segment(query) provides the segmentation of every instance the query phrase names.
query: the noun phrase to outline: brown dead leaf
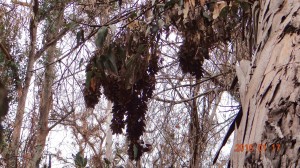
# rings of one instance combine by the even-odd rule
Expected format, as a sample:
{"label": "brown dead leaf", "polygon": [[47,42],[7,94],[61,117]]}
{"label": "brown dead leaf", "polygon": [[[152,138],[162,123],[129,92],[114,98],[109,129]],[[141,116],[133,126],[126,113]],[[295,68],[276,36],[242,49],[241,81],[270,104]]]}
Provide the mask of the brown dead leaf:
{"label": "brown dead leaf", "polygon": [[183,18],[186,19],[188,15],[189,9],[190,5],[189,7],[189,3],[187,0],[184,4],[183,14]]}
{"label": "brown dead leaf", "polygon": [[205,4],[206,0],[200,0],[200,5],[203,7]]}
{"label": "brown dead leaf", "polygon": [[218,17],[223,8],[227,6],[227,3],[224,1],[219,1],[221,2],[216,2],[214,6],[213,17],[213,19],[219,18]]}
{"label": "brown dead leaf", "polygon": [[130,30],[136,29],[139,28],[139,21],[137,20],[135,20],[129,24],[128,27]]}
{"label": "brown dead leaf", "polygon": [[92,78],[90,84],[90,86],[93,92],[96,91],[96,79],[94,78]]}
{"label": "brown dead leaf", "polygon": [[190,5],[191,7],[195,7],[195,0],[189,0]]}

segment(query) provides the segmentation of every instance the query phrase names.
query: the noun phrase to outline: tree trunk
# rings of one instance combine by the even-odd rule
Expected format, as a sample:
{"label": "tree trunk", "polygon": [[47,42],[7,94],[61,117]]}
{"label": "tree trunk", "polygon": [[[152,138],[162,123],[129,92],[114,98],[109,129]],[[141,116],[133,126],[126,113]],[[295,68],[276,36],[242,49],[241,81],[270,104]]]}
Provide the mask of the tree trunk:
{"label": "tree trunk", "polygon": [[30,21],[30,49],[28,57],[28,61],[27,66],[25,80],[23,87],[24,88],[18,88],[19,93],[17,109],[15,121],[13,125],[14,127],[13,129],[11,141],[8,152],[6,155],[6,159],[7,167],[18,167],[19,144],[20,142],[21,129],[23,122],[25,105],[29,88],[31,80],[33,73],[32,71],[34,66],[35,58],[36,45],[37,33],[37,22],[35,16],[35,14],[36,16],[38,11],[37,11],[36,7],[38,7],[38,1],[36,0],[33,3],[34,8],[32,12],[33,14]]}
{"label": "tree trunk", "polygon": [[[113,144],[112,139],[112,131],[110,127],[108,127],[106,135],[106,148],[105,155],[106,159],[108,159],[111,163],[113,162],[113,158],[112,145]],[[107,124],[110,126],[112,118],[112,112],[111,114],[112,106],[112,102],[110,101],[108,101],[107,106],[106,112],[107,116]]]}
{"label": "tree trunk", "polygon": [[[48,119],[51,108],[52,110],[53,100],[53,92],[52,87],[55,76],[54,70],[55,66],[54,62],[57,55],[56,54],[56,43],[54,43],[46,52],[46,62],[45,73],[42,87],[42,91],[40,99],[39,114],[39,120],[38,122],[36,140],[34,146],[34,151],[32,151],[32,158],[29,165],[26,165],[28,168],[37,167],[39,166],[39,162],[40,162],[45,145],[47,136],[48,136],[49,131],[48,124]],[[46,38],[46,42],[47,42],[51,41],[54,37],[55,33],[58,32],[61,27],[63,23],[63,17],[64,13],[63,6],[62,4],[61,7],[60,13],[53,18],[55,21],[52,20],[48,21],[48,25],[51,27],[51,31],[47,34]]]}
{"label": "tree trunk", "polygon": [[[200,152],[201,147],[200,146],[202,145],[200,139],[201,141],[200,124],[198,111],[197,104],[197,98],[196,98],[192,100],[192,104],[191,108],[190,119],[191,120],[189,129],[190,139],[190,145],[189,143],[190,149],[190,168],[195,168],[199,166],[200,165],[200,161],[201,151]],[[197,95],[198,95],[200,89],[200,85],[198,85],[194,88],[193,89],[193,97]],[[197,79],[196,83],[199,82]]]}
{"label": "tree trunk", "polygon": [[300,135],[299,131],[300,127],[300,75],[299,71],[300,55],[300,28],[300,5],[299,0],[261,0],[260,3],[257,32],[257,49],[255,55],[249,68],[242,67],[245,78],[243,81],[243,75],[238,75],[240,84],[240,94],[243,111],[241,123],[235,132],[234,143],[231,153],[231,167],[286,167],[299,167],[299,163],[300,157],[299,153],[300,145]]}

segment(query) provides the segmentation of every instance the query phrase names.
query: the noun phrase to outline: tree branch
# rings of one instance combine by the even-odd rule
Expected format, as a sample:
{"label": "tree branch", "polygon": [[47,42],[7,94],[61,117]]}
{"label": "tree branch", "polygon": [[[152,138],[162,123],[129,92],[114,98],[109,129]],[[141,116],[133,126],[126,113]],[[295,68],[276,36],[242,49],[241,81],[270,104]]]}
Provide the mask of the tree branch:
{"label": "tree branch", "polygon": [[52,129],[63,121],[71,114],[76,111],[73,109],[69,112],[66,113],[68,114],[66,114],[59,120],[51,126],[48,128],[48,131],[52,130]]}
{"label": "tree branch", "polygon": [[46,44],[38,51],[36,53],[34,57],[35,62],[38,58],[40,58],[43,53],[51,46],[57,42],[59,40],[71,29],[68,28],[63,29],[54,39],[53,39]]}
{"label": "tree branch", "polygon": [[25,2],[18,1],[16,0],[12,0],[12,3],[15,4],[23,6],[30,7],[31,9],[31,5],[29,3]]}
{"label": "tree branch", "polygon": [[[181,103],[190,101],[196,99],[196,98],[204,96],[212,92],[215,92],[215,89],[212,89],[208,91],[193,97],[185,99],[179,100],[181,101],[170,100],[159,98],[158,96],[154,97],[155,100],[160,101],[167,103],[179,104]],[[221,89],[218,89],[216,90],[221,91]]]}

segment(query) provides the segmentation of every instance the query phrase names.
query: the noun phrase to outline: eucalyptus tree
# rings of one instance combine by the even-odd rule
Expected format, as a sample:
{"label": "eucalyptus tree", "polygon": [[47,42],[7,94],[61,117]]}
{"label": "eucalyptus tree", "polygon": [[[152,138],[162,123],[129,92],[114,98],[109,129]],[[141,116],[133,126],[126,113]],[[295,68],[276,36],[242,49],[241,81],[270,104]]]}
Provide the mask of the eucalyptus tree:
{"label": "eucalyptus tree", "polygon": [[[32,1],[31,3],[16,1],[10,2],[1,2],[1,35],[1,54],[4,58],[4,63],[9,63],[7,66],[11,75],[11,83],[16,105],[14,121],[10,123],[12,131],[12,135],[8,135],[8,145],[2,154],[5,157],[6,167],[33,167],[39,164],[48,132],[54,127],[49,127],[48,122],[50,111],[53,111],[53,82],[55,78],[55,72],[54,67],[57,61],[62,59],[56,44],[69,32],[75,30],[78,24],[69,20],[65,21],[70,15],[65,13],[65,9],[70,6],[70,1],[61,2],[51,1]],[[32,80],[41,77],[38,73],[40,68],[38,66],[45,66],[45,76],[43,81],[36,87],[42,87],[38,92],[32,92],[29,90],[32,85]],[[36,98],[36,96],[39,102],[39,112],[35,114],[33,106],[31,113],[25,110],[31,108],[34,104],[28,106],[28,102]],[[21,128],[28,126],[28,119],[30,120],[29,125],[33,129],[30,136],[26,137],[21,137],[23,133],[29,131]],[[71,54],[80,44],[70,47],[70,52],[65,57]],[[22,143],[26,138],[28,143]],[[29,100],[28,97],[35,97]],[[31,116],[26,119],[25,116]],[[39,90],[35,88],[32,90]],[[36,95],[34,93],[41,93]]]}
{"label": "eucalyptus tree", "polygon": [[[141,138],[145,130],[146,123],[145,116],[148,108],[147,103],[152,96],[155,87],[157,74],[161,73],[158,60],[163,57],[163,48],[159,47],[162,41],[174,32],[182,34],[182,43],[178,48],[177,59],[184,74],[189,73],[197,82],[190,82],[193,92],[187,100],[179,93],[177,96],[182,99],[182,103],[186,102],[189,107],[191,124],[190,127],[190,154],[189,158],[191,167],[198,167],[204,164],[201,160],[201,154],[205,147],[207,142],[207,135],[203,131],[211,127],[204,124],[200,126],[199,115],[202,114],[202,121],[209,120],[213,121],[213,117],[208,116],[210,110],[204,108],[199,112],[199,104],[197,104],[197,97],[206,96],[210,108],[211,104],[217,102],[209,97],[212,92],[217,95],[229,88],[233,90],[236,87],[230,87],[234,76],[232,66],[227,65],[243,58],[237,58],[235,53],[244,52],[248,53],[252,48],[243,47],[238,48],[246,43],[246,30],[251,30],[252,23],[249,18],[251,3],[242,1],[226,2],[207,2],[201,1],[197,3],[193,1],[185,2],[175,0],[166,2],[158,1],[148,2],[144,2],[138,7],[136,11],[131,11],[127,18],[120,23],[119,33],[117,35],[110,33],[110,27],[105,25],[99,25],[99,29],[96,40],[97,49],[94,56],[90,60],[86,68],[86,80],[84,94],[87,106],[93,108],[98,102],[102,94],[114,103],[112,112],[113,116],[111,127],[114,134],[118,134],[122,133],[122,129],[126,128],[127,139],[129,143],[128,150],[129,158],[138,162],[144,152],[148,150],[143,144]],[[212,82],[211,86],[220,87],[209,91],[200,95],[200,88],[201,84],[210,79]],[[223,66],[219,67],[220,70],[211,71],[210,67],[217,67],[215,59],[221,59]],[[223,55],[219,58],[212,54],[213,51],[218,52],[223,51],[227,51],[224,55],[229,56],[223,59]],[[210,57],[214,57],[213,62],[207,63],[207,66],[203,66],[205,59],[209,61]],[[169,79],[169,82],[175,90],[176,86],[171,84],[173,81]],[[248,36],[247,40],[252,42],[252,36]],[[246,55],[248,60],[252,53]],[[244,24],[239,24],[241,19]],[[231,32],[235,30],[240,32]]]}
{"label": "eucalyptus tree", "polygon": [[[1,72],[7,72],[6,85],[12,84],[12,95],[15,95],[15,118],[10,124],[13,131],[6,151],[1,153],[5,156],[7,167],[25,166],[32,167],[39,165],[49,131],[59,124],[74,124],[72,128],[83,138],[77,137],[80,143],[84,142],[92,148],[95,157],[101,157],[103,151],[98,151],[87,137],[98,137],[90,133],[86,134],[81,130],[88,130],[87,116],[96,113],[92,110],[104,96],[113,103],[111,127],[113,134],[122,134],[126,128],[127,148],[128,158],[141,164],[142,155],[155,145],[145,144],[142,139],[146,131],[147,116],[151,98],[158,102],[154,106],[160,107],[170,103],[169,112],[176,111],[173,104],[183,104],[189,117],[188,140],[189,151],[180,153],[181,149],[173,148],[171,154],[177,151],[176,158],[188,158],[190,167],[209,166],[204,160],[211,135],[215,133],[214,125],[219,122],[216,119],[216,106],[220,101],[221,94],[227,91],[242,105],[239,115],[232,125],[230,132],[236,127],[234,144],[231,154],[231,167],[237,167],[259,165],[279,167],[297,167],[299,141],[297,137],[299,101],[298,81],[299,13],[300,3],[296,0],[287,1],[255,0],[198,1],[192,0],[114,1],[63,1],[48,0],[42,1],[34,0],[29,3],[20,1],[4,2],[0,9],[1,34],[0,57],[6,63]],[[74,104],[84,100],[76,100],[73,96],[57,93],[63,82],[75,90],[75,85],[80,87],[76,92],[83,96],[87,110],[83,110],[81,126],[67,119],[76,120],[78,113]],[[38,112],[26,113],[26,106],[32,81],[40,79],[37,99]],[[22,144],[22,127],[26,125],[25,116],[30,116],[32,139],[27,138],[26,145]],[[77,62],[79,69],[85,64],[85,79],[70,70]],[[58,109],[65,113],[51,125],[48,120],[54,115],[59,116]],[[66,76],[65,72],[70,73],[76,84],[69,84]],[[79,151],[74,158],[81,158],[85,166],[87,162],[82,155],[83,151]],[[167,162],[179,166],[188,163],[182,160]],[[100,167],[105,163],[100,159],[96,159],[93,166]],[[172,42],[171,38],[176,34],[180,36],[181,41]],[[168,47],[177,51],[172,55],[164,50]],[[163,131],[168,132],[174,128],[169,124]],[[65,95],[68,106],[60,102]],[[66,70],[61,73],[56,72],[64,65]],[[182,74],[174,72],[177,66],[182,70]],[[18,34],[26,34],[22,39],[17,39]],[[69,65],[64,64],[71,58],[73,59]],[[166,116],[164,123],[171,124]],[[172,147],[172,140],[165,140]],[[17,19],[13,20],[7,16],[13,16]],[[167,161],[171,156],[163,156]],[[170,92],[173,97],[168,100]],[[75,54],[76,50],[83,55]],[[164,165],[161,158],[160,165]]]}
{"label": "eucalyptus tree", "polygon": [[276,167],[295,167],[299,166],[299,157],[298,153],[300,145],[299,136],[299,87],[299,24],[300,18],[299,14],[300,4],[298,0],[290,1],[276,1],[264,0],[262,1],[255,1],[252,6],[252,10],[254,15],[255,41],[254,45],[256,49],[254,55],[250,63],[244,63],[244,67],[238,67],[239,71],[238,75],[240,82],[240,92],[243,114],[240,124],[237,129],[235,135],[234,147],[232,151],[231,163],[233,167],[251,166]]}
{"label": "eucalyptus tree", "polygon": [[[114,102],[112,130],[117,133],[127,125],[127,135],[130,142],[130,146],[128,151],[131,158],[138,160],[144,150],[139,143],[139,138],[143,132],[145,107],[143,102],[150,98],[153,88],[149,87],[155,83],[155,77],[150,75],[156,74],[158,70],[152,71],[156,64],[157,50],[155,46],[160,39],[163,32],[167,34],[171,27],[182,33],[183,43],[179,49],[178,56],[181,68],[184,73],[189,73],[200,80],[207,71],[202,67],[204,59],[209,59],[212,50],[220,48],[220,44],[231,43],[234,47],[235,59],[239,61],[237,65],[237,75],[239,79],[239,88],[242,117],[236,133],[235,148],[232,152],[232,167],[241,167],[245,164],[250,166],[254,164],[267,166],[296,166],[298,158],[290,153],[296,153],[298,143],[296,129],[297,117],[291,117],[296,115],[299,95],[297,88],[297,54],[299,26],[299,19],[298,15],[299,5],[298,1],[204,1],[197,2],[193,1],[172,1],[164,2],[156,1],[151,4],[145,4],[137,14],[132,15],[128,22],[128,31],[123,31],[124,36],[116,38],[114,42],[107,46],[101,45],[106,35],[105,27],[99,34],[99,52],[91,61],[87,69],[87,75],[88,83],[87,88],[86,101],[92,105],[98,101],[90,97],[101,96],[98,88],[103,85],[105,95]],[[276,159],[274,151],[278,150],[282,147],[280,155]],[[143,62],[144,66],[132,66],[139,62]],[[236,80],[233,80],[231,89],[235,89]],[[226,87],[222,82],[214,81],[221,86]],[[192,161],[192,166],[198,167],[200,165]],[[131,93],[123,94],[131,89]],[[141,106],[143,111],[137,112]],[[282,86],[289,89],[284,91]],[[113,82],[115,86],[108,86]],[[148,93],[143,89],[150,89]],[[125,114],[127,120],[123,120]],[[100,74],[99,79],[96,73]]]}

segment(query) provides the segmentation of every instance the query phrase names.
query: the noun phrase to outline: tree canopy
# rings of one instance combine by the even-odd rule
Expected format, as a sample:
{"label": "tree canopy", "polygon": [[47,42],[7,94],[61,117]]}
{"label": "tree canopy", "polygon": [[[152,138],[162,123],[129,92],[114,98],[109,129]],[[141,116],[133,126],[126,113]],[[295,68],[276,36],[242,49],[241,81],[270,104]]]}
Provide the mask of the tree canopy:
{"label": "tree canopy", "polygon": [[[80,152],[74,155],[74,159],[81,160],[80,164],[86,165],[81,140],[86,142],[94,153],[94,166],[102,165],[104,161],[95,159],[102,156],[101,149],[95,149],[91,139],[101,139],[101,144],[106,134],[101,125],[105,122],[97,108],[107,100],[112,102],[112,117],[110,127],[113,134],[122,134],[126,128],[127,152],[130,160],[140,161],[143,153],[150,151],[157,142],[146,144],[143,140],[143,136],[153,125],[148,121],[153,112],[162,111],[154,117],[164,130],[163,136],[167,135],[178,141],[187,131],[190,138],[184,144],[189,147],[189,154],[181,154],[180,149],[171,145],[172,138],[165,143],[170,145],[174,153],[179,157],[188,155],[189,164],[197,167],[200,163],[210,139],[220,133],[214,126],[219,124],[215,114],[223,92],[229,93],[239,103],[239,98],[235,69],[236,62],[243,59],[251,60],[256,41],[258,9],[258,1],[242,0],[229,0],[225,1],[209,0],[154,0],[150,1],[116,0],[61,1],[49,0],[25,2],[14,0],[10,2],[0,2],[0,69],[2,82],[10,93],[4,98],[10,100],[10,113],[3,122],[6,130],[11,129],[11,133],[6,133],[6,150],[2,154],[7,165],[39,165],[49,132],[58,125],[70,127],[81,145]],[[29,132],[32,137],[26,137],[26,143],[22,144],[21,130]],[[184,116],[189,123],[181,129]],[[24,161],[20,159],[32,157],[34,161]],[[173,110],[177,120],[168,115]],[[163,115],[166,121],[161,121],[158,116]],[[182,159],[177,165],[187,163]],[[10,157],[15,157],[14,161],[7,161]],[[27,125],[26,130],[20,127]],[[97,126],[91,126],[95,121]],[[91,111],[85,109],[96,109]]]}

